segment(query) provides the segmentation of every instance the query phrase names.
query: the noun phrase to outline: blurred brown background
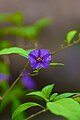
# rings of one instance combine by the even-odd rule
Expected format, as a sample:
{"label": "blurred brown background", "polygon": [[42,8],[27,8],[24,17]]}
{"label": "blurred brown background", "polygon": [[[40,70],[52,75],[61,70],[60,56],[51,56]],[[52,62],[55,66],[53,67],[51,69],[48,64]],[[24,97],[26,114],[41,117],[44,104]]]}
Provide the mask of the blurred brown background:
{"label": "blurred brown background", "polygon": [[[40,35],[39,44],[40,47],[43,48],[49,49],[53,51],[58,48],[65,38],[66,33],[70,30],[75,29],[79,31],[80,29],[80,0],[0,0],[0,13],[13,13],[17,11],[19,11],[23,13],[24,19],[25,20],[24,23],[25,25],[29,25],[35,22],[35,21],[45,17],[50,17],[52,20],[52,25],[42,31]],[[62,62],[66,65],[63,67],[49,67],[49,68],[45,70],[46,69],[41,70],[40,75],[34,78],[36,82],[37,86],[37,89],[39,89],[46,85],[47,84],[52,83],[56,83],[54,91],[61,93],[70,91],[71,92],[80,91],[80,47],[79,45],[71,48],[66,49],[63,51],[54,56],[53,59],[54,62]],[[11,71],[14,79],[18,74],[19,74],[24,65],[25,65],[26,61],[25,59],[17,55],[12,55],[10,56],[11,64]],[[50,114],[44,114],[34,120],[49,120],[53,119],[53,116]],[[61,119],[59,118],[55,118],[56,120]],[[1,120],[3,120],[3,119],[4,118],[0,119]],[[8,120],[6,119],[8,118],[4,119],[4,120]]]}

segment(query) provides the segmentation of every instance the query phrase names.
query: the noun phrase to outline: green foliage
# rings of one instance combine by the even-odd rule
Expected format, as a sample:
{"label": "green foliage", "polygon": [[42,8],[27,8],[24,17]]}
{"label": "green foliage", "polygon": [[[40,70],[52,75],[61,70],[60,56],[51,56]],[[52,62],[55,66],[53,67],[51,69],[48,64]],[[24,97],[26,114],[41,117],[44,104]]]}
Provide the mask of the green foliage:
{"label": "green foliage", "polygon": [[35,24],[34,22],[34,26],[36,26],[38,30],[40,30],[44,29],[44,28],[49,26],[51,24],[51,20],[48,18],[44,18],[40,20],[38,20]]}
{"label": "green foliage", "polygon": [[8,21],[7,20],[6,17],[7,19],[7,14],[0,14],[0,23]]}
{"label": "green foliage", "polygon": [[[11,103],[13,95],[12,96],[12,91],[11,91],[6,95],[5,100],[4,98],[1,102],[0,108],[0,112],[1,112],[5,109],[7,105]],[[5,93],[4,92],[4,94],[5,94]]]}
{"label": "green foliage", "polygon": [[16,25],[22,25],[23,23],[23,14],[22,16],[21,12],[16,12],[16,13],[8,15],[8,16],[7,20],[12,23]]}
{"label": "green foliage", "polygon": [[48,18],[44,18],[40,20],[39,20],[33,24],[28,26],[22,26],[23,21],[23,17],[21,13],[17,12],[13,14],[8,15],[10,14],[4,15],[6,14],[4,14],[0,16],[1,17],[1,21],[4,20],[4,22],[8,22],[7,21],[12,23],[16,25],[14,28],[14,26],[10,26],[6,27],[0,29],[0,36],[2,37],[10,35],[13,36],[17,36],[21,37],[26,38],[29,40],[36,40],[37,39],[39,34],[44,28],[49,26],[50,24],[50,19]]}
{"label": "green foliage", "polygon": [[0,82],[0,88],[1,94],[2,96],[5,92],[5,90],[6,92],[9,87],[9,85],[7,81],[5,80],[1,81]]}
{"label": "green foliage", "polygon": [[11,45],[10,41],[6,40],[2,40],[0,43],[0,49],[2,49],[10,47]]}
{"label": "green foliage", "polygon": [[72,99],[70,98],[64,98],[66,99],[61,99],[54,102],[48,102],[47,104],[47,108],[54,114],[61,116],[63,116],[69,120],[79,120],[80,118],[80,104]]}
{"label": "green foliage", "polygon": [[48,85],[41,90],[41,91],[45,96],[48,100],[50,96],[53,88],[54,86],[54,84],[50,85]]}
{"label": "green foliage", "polygon": [[10,22],[14,24],[19,25],[23,23],[23,17],[21,13],[19,12],[15,12],[17,13],[9,14],[0,14],[0,23],[6,22]]}
{"label": "green foliage", "polygon": [[16,27],[18,26],[14,27],[13,26],[11,27],[7,27],[0,29],[0,36],[8,36],[9,35],[14,36],[18,36],[24,38],[26,38],[32,40],[37,38],[39,32],[36,27],[32,25],[33,26],[24,26],[26,27],[22,26]]}
{"label": "green foliage", "polygon": [[1,62],[0,63],[0,73],[2,73],[6,75],[7,74],[8,75],[10,73],[9,66],[7,63]]}
{"label": "green foliage", "polygon": [[[15,98],[15,101],[20,98],[24,96],[26,93],[23,91],[25,90],[20,87],[16,86],[15,85],[14,89],[13,89],[6,95],[5,100],[4,98],[1,102],[0,111],[3,111],[6,107],[8,104],[12,103],[12,105]],[[8,87],[6,89],[3,89],[3,87],[6,87],[8,83],[4,83],[6,84],[3,86],[1,84],[2,88],[2,90],[4,90],[4,95],[7,90],[8,90],[9,86],[8,84]],[[4,82],[5,82],[5,81],[4,80]]]}
{"label": "green foliage", "polygon": [[54,86],[54,84],[50,85],[48,85],[45,87],[40,91],[33,92],[26,94],[32,96],[30,95],[34,96],[32,95],[37,96],[42,98],[46,101],[49,101],[49,98],[51,93]]}
{"label": "green foliage", "polygon": [[[24,97],[25,93],[26,94],[23,88],[19,87],[20,86],[15,86],[6,96],[1,102],[0,105],[0,112],[1,112],[6,108],[8,104],[11,104],[11,108],[12,114],[16,108],[21,104],[20,98]],[[1,87],[0,85],[1,91],[2,94],[3,92],[2,97],[5,93],[9,88],[9,86],[7,82],[5,81],[3,81],[0,83]],[[22,113],[18,115],[17,118],[15,116],[14,120],[21,119],[19,120],[24,120],[25,116],[25,115],[26,114]],[[4,83],[6,84],[3,84]]]}
{"label": "green foliage", "polygon": [[41,105],[37,103],[33,102],[26,102],[28,103],[21,104],[14,112],[12,116],[12,119],[16,116],[21,113],[27,109],[31,108],[32,107],[38,106],[41,107]]}
{"label": "green foliage", "polygon": [[67,92],[69,93],[63,93],[58,95],[58,93],[54,93],[51,95],[52,90],[54,86],[54,84],[50,84],[52,85],[48,85],[41,90],[42,91],[38,91],[32,92],[27,94],[27,96],[37,96],[43,98],[46,102],[51,101],[56,101],[61,99],[70,97],[74,95],[78,94],[80,93],[73,93]]}
{"label": "green foliage", "polygon": [[38,36],[39,31],[38,31],[36,27],[32,25],[33,26],[20,27],[15,30],[18,32],[15,32],[17,36],[19,36],[24,38],[28,38],[30,40],[35,40]]}
{"label": "green foliage", "polygon": [[78,93],[61,93],[63,94],[58,94],[60,95],[56,96],[54,100],[58,100],[69,97],[70,97],[74,95]]}
{"label": "green foliage", "polygon": [[67,33],[65,42],[69,44],[73,41],[73,39],[77,33],[77,31],[75,30],[71,30],[73,31],[70,31]]}
{"label": "green foliage", "polygon": [[16,85],[14,88],[13,90],[12,88],[12,93],[16,98],[20,98],[24,96],[25,96],[26,92],[21,86]]}
{"label": "green foliage", "polygon": [[50,101],[53,101],[56,97],[58,94],[59,93],[53,93],[50,98]]}
{"label": "green foliage", "polygon": [[74,100],[80,103],[80,97],[76,97],[72,99],[74,99]]}
{"label": "green foliage", "polygon": [[37,92],[32,92],[27,94],[27,96],[35,96],[40,97],[46,101],[48,101],[48,100],[45,96],[41,91],[35,91]]}
{"label": "green foliage", "polygon": [[28,54],[32,51],[30,50],[25,50],[21,48],[17,47],[10,47],[12,48],[8,48],[0,50],[0,55],[13,54],[18,54],[25,57],[26,58],[28,58]]}
{"label": "green foliage", "polygon": [[[12,113],[16,110],[14,109],[18,109],[17,108],[21,103],[21,101],[17,98],[16,100],[14,96],[12,103],[11,109]],[[26,117],[24,112],[21,113],[14,118],[14,120],[24,120]]]}
{"label": "green foliage", "polygon": [[[80,94],[78,93],[65,93],[58,95],[58,93],[54,93],[51,95],[52,90],[54,86],[54,84],[50,84],[52,85],[48,85],[44,87],[41,91],[31,92],[26,95],[29,96],[33,96],[33,95],[38,97],[39,99],[40,97],[44,99],[46,103],[46,104],[45,108],[44,106],[37,105],[43,108],[47,111],[48,110],[52,113],[57,115],[62,116],[68,119],[69,120],[79,120],[80,118],[80,106],[79,102],[70,97],[76,94]],[[32,102],[29,102],[25,103],[19,106],[15,111],[12,116],[12,118],[13,118],[18,115],[18,114],[23,112],[25,110],[31,107],[35,106]]]}

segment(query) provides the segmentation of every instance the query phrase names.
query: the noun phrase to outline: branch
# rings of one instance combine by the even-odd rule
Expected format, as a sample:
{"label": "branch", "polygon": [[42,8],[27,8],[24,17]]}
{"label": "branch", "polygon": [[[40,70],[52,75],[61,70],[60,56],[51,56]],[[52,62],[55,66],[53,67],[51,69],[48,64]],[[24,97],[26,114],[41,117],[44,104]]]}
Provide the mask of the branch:
{"label": "branch", "polygon": [[78,44],[79,42],[80,44],[80,37],[79,39],[70,44],[66,45],[67,46],[61,45],[61,47],[55,51],[50,54],[53,55],[54,55],[60,52],[65,49],[73,46]]}
{"label": "branch", "polygon": [[[29,73],[25,75],[24,76],[24,77],[28,76],[32,76],[33,77],[39,74],[38,73],[38,72],[34,73]],[[22,74],[22,76],[23,76],[23,75]]]}
{"label": "branch", "polygon": [[80,97],[80,94],[78,94],[73,96],[71,97],[73,98]]}
{"label": "branch", "polygon": [[15,85],[22,76],[24,71],[25,71],[29,64],[29,60],[27,63],[20,74],[10,87],[3,96],[4,97],[0,97],[1,99],[0,100],[3,100],[5,97]]}
{"label": "branch", "polygon": [[42,113],[46,112],[46,110],[44,109],[40,111],[26,118],[28,119],[25,120],[29,120],[34,117],[41,114]]}

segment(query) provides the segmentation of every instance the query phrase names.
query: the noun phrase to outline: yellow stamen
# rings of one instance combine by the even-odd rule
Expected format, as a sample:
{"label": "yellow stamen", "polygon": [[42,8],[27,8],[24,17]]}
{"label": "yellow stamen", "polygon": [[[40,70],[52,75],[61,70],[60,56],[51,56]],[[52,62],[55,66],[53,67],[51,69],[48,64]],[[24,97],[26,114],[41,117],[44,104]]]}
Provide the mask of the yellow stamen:
{"label": "yellow stamen", "polygon": [[37,60],[39,62],[43,61],[42,60],[42,58],[38,57]]}

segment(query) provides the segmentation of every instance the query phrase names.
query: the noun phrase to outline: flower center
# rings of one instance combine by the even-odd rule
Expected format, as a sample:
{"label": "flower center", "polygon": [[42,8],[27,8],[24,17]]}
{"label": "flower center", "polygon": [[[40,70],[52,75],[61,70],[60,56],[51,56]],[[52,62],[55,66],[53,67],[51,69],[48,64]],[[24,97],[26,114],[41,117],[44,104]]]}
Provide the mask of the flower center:
{"label": "flower center", "polygon": [[43,61],[42,60],[42,58],[38,57],[37,60],[39,62]]}

